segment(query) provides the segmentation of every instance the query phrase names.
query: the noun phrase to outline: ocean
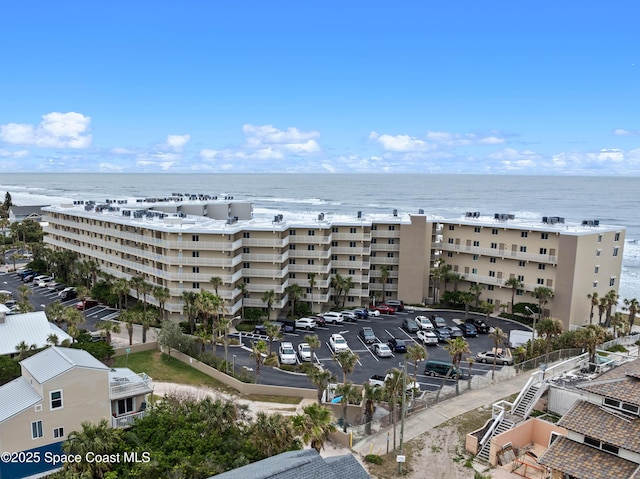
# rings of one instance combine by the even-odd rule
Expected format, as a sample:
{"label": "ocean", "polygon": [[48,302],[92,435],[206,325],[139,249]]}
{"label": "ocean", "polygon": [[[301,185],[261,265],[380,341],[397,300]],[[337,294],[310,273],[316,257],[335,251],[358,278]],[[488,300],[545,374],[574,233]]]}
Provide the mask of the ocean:
{"label": "ocean", "polygon": [[509,213],[519,218],[539,219],[543,216],[559,216],[570,222],[598,219],[601,224],[625,226],[627,230],[619,292],[621,298],[640,298],[640,197],[637,178],[605,177],[573,177],[477,175],[315,174],[207,174],[17,173],[0,175],[0,195],[8,191],[16,205],[44,205],[78,199],[101,201],[137,197],[163,197],[174,193],[200,193],[214,195],[232,195],[236,199],[252,200],[255,214],[268,216],[298,212],[354,214],[361,210],[363,214],[384,212],[417,213],[420,208],[428,215],[447,218],[456,218],[468,211],[478,211],[482,214]]}

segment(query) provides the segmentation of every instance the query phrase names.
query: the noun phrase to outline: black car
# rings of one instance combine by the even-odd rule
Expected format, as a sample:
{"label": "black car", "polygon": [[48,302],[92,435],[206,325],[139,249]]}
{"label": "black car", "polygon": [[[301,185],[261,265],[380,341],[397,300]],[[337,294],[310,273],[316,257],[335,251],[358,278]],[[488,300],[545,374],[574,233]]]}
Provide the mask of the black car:
{"label": "black car", "polygon": [[60,292],[62,293],[60,297],[61,300],[65,301],[77,298],[77,292],[74,290],[70,290],[68,291],[64,291]]}
{"label": "black car", "polygon": [[478,333],[483,334],[488,334],[489,332],[489,328],[485,322],[481,319],[472,318],[468,318],[464,323],[474,325]]}
{"label": "black car", "polygon": [[368,344],[372,344],[378,341],[375,334],[372,328],[370,327],[362,327],[359,332],[358,334],[364,343]]}
{"label": "black car", "polygon": [[397,338],[392,338],[388,341],[388,345],[394,352],[405,353],[407,350],[407,348],[405,340]]}
{"label": "black car", "polygon": [[462,330],[463,335],[466,337],[476,337],[478,336],[478,332],[476,328],[473,324],[467,323],[462,323],[457,326]]}

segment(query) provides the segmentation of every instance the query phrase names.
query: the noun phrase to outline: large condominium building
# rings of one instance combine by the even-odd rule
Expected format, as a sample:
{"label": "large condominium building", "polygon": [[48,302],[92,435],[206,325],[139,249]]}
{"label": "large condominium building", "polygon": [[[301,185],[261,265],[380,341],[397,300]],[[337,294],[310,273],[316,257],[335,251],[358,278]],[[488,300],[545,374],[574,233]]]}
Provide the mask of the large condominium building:
{"label": "large condominium building", "polygon": [[273,289],[275,315],[288,307],[287,285],[298,284],[316,313],[334,305],[336,291],[331,280],[337,277],[350,278],[350,286],[344,294],[345,308],[369,304],[374,299],[402,299],[408,303],[427,303],[434,293],[431,271],[442,259],[465,278],[457,287],[464,289],[477,282],[486,287],[481,298],[497,306],[510,301],[512,291],[503,284],[511,276],[522,277],[523,288],[517,292],[519,301],[531,301],[532,285],[544,284],[554,290],[555,296],[547,305],[552,314],[567,323],[585,324],[584,312],[588,312],[587,293],[603,294],[617,287],[621,264],[624,229],[588,224],[569,227],[555,220],[534,225],[503,219],[467,215],[463,221],[428,218],[421,209],[415,214],[364,215],[360,211],[352,215],[298,214],[293,218],[278,215],[268,218],[254,218],[251,203],[224,197],[173,194],[169,197],[140,200],[113,200],[100,204],[82,201],[45,208],[47,219],[45,242],[55,249],[76,251],[81,258],[97,260],[102,270],[120,278],[143,276],[148,283],[168,288],[172,296],[164,306],[172,319],[180,319],[183,311],[182,293],[186,291],[214,290],[210,278],[219,277],[222,281],[217,293],[224,300],[227,315],[236,315],[242,307],[264,307],[263,294]]}

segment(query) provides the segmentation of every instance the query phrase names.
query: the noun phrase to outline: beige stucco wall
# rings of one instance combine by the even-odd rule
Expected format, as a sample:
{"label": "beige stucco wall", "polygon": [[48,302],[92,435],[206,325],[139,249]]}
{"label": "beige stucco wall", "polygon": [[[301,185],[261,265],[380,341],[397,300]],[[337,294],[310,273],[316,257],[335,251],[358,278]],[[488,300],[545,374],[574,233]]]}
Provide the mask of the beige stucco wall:
{"label": "beige stucco wall", "polygon": [[411,224],[401,224],[401,232],[399,258],[398,298],[410,304],[421,304],[428,295],[431,242],[432,223],[428,222],[426,215],[411,215]]}
{"label": "beige stucco wall", "polygon": [[497,454],[505,444],[510,443],[516,448],[522,448],[531,444],[537,444],[546,447],[548,446],[551,433],[555,432],[562,435],[567,435],[566,429],[549,422],[535,418],[531,418],[520,425],[512,429],[494,437],[491,441],[489,462],[494,467],[497,463]]}

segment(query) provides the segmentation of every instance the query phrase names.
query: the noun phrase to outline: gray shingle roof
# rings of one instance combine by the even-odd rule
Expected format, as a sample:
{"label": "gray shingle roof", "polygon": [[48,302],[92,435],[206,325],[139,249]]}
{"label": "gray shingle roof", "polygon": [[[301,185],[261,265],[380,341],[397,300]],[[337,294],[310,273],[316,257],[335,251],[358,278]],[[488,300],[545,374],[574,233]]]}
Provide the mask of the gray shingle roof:
{"label": "gray shingle roof", "polygon": [[0,355],[7,355],[17,353],[16,346],[24,340],[30,346],[35,344],[38,349],[47,346],[47,337],[52,333],[57,335],[60,341],[67,339],[71,340],[71,337],[57,327],[52,328],[53,324],[48,322],[46,315],[43,311],[11,315],[6,316],[4,322],[0,323]]}
{"label": "gray shingle roof", "polygon": [[0,423],[20,412],[42,401],[41,396],[37,393],[24,377],[20,377],[0,387]]}
{"label": "gray shingle roof", "polygon": [[214,476],[217,479],[333,479],[366,479],[370,477],[364,469],[352,455],[340,456],[324,459],[313,449],[303,449],[305,450],[290,451]]}
{"label": "gray shingle roof", "polygon": [[94,369],[108,370],[111,369],[84,350],[57,347],[50,347],[33,356],[21,361],[21,365],[41,384],[74,367],[80,367]]}

